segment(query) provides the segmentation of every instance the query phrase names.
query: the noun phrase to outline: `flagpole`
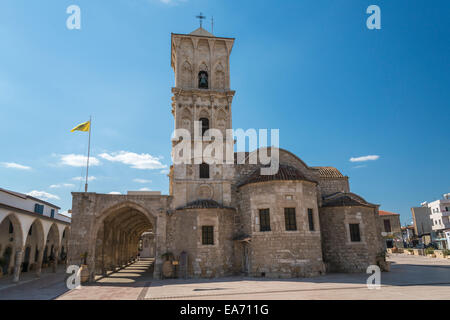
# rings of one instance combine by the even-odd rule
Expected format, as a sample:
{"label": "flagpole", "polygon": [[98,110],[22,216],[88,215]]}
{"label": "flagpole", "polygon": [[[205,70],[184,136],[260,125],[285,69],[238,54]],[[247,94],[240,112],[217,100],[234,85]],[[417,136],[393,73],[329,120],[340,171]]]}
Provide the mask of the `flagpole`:
{"label": "flagpole", "polygon": [[87,166],[86,171],[86,175],[85,192],[89,191],[88,190],[88,177],[89,167],[90,149],[91,132],[92,118],[90,115],[89,128],[89,134],[88,149]]}

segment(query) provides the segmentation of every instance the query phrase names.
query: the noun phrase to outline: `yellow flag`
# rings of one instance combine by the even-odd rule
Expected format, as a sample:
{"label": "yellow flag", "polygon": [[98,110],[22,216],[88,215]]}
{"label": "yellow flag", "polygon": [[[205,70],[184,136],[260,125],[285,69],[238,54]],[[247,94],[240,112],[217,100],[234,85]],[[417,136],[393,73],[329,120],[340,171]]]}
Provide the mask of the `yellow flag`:
{"label": "yellow flag", "polygon": [[76,126],[76,127],[71,130],[71,132],[78,131],[88,132],[90,129],[90,121],[86,121],[88,122],[85,122]]}

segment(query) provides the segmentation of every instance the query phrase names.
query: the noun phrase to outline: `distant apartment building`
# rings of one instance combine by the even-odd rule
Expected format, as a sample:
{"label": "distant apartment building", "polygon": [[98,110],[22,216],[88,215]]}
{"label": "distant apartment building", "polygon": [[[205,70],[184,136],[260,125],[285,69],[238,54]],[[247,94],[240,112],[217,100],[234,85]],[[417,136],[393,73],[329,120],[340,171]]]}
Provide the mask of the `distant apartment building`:
{"label": "distant apartment building", "polygon": [[432,242],[436,243],[440,249],[450,248],[450,193],[448,193],[443,195],[442,199],[437,200],[430,202],[425,202],[421,204],[421,207],[417,207],[411,208],[416,232],[424,244]]}
{"label": "distant apartment building", "polygon": [[400,214],[381,210],[379,210],[379,223],[382,231],[382,235],[385,241],[386,248],[390,248],[397,247],[403,248],[403,240],[400,219]]}
{"label": "distant apartment building", "polygon": [[52,265],[56,268],[58,263],[64,263],[67,254],[70,218],[59,213],[60,208],[50,203],[25,194],[20,193],[0,188],[0,267],[2,274],[13,274],[15,282],[19,281],[19,277],[22,272],[34,272],[39,276],[42,268],[46,268]]}
{"label": "distant apartment building", "polygon": [[415,231],[419,239],[420,243],[426,245],[432,242],[432,225],[430,217],[431,211],[426,202],[419,207],[415,207],[411,208],[411,211],[413,219]]}

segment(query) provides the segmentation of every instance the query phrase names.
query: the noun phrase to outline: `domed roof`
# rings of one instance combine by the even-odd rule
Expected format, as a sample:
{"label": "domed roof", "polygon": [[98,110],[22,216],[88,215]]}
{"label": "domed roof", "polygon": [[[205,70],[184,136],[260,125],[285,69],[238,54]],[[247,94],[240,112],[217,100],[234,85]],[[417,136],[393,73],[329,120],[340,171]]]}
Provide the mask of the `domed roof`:
{"label": "domed roof", "polygon": [[261,175],[260,168],[257,169],[251,174],[242,182],[237,186],[239,187],[248,184],[260,182],[273,181],[290,181],[294,180],[301,181],[307,181],[317,183],[317,182],[307,178],[297,169],[291,166],[279,164],[279,169],[277,173],[273,175]]}
{"label": "domed roof", "polygon": [[351,193],[338,192],[334,194],[324,198],[322,203],[322,207],[332,207],[353,206],[377,207],[377,205],[368,202],[361,197],[355,194]]}
{"label": "domed roof", "polygon": [[188,203],[185,205],[177,208],[176,210],[189,209],[200,209],[217,208],[224,209],[222,208],[231,209],[235,209],[231,207],[224,206],[220,204],[214,200],[208,199],[200,199]]}

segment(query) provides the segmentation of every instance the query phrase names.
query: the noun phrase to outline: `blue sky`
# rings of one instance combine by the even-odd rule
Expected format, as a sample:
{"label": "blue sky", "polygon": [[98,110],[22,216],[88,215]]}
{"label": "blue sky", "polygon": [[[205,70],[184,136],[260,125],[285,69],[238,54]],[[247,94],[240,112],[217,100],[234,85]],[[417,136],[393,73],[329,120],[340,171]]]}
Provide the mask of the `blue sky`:
{"label": "blue sky", "polygon": [[[334,166],[350,177],[351,190],[387,210],[401,213],[402,223],[411,221],[410,208],[426,200],[431,201],[450,191],[450,105],[450,2],[437,0],[427,7],[427,1],[365,1],[295,0],[291,1],[133,0],[104,1],[100,0],[43,1],[3,0],[0,4],[0,186],[24,193],[36,191],[65,210],[71,207],[71,191],[82,191],[85,183],[76,179],[83,176],[85,168],[79,166],[78,156],[87,154],[87,134],[80,132],[70,133],[71,128],[93,116],[92,154],[99,164],[90,168],[90,174],[97,179],[90,182],[90,191],[104,193],[145,189],[168,191],[167,169],[170,165],[171,135],[173,128],[171,109],[171,88],[174,82],[170,62],[170,33],[189,33],[199,26],[195,17],[201,10],[208,18],[205,27],[210,30],[210,17],[215,16],[215,35],[236,38],[231,58],[231,86],[236,92],[233,108],[233,128],[280,128],[280,147],[290,150],[311,166]],[[81,7],[81,30],[68,30],[66,8],[73,3]],[[366,8],[374,3],[381,8],[381,30],[368,30]],[[377,154],[378,160],[353,162],[349,159]]]}

